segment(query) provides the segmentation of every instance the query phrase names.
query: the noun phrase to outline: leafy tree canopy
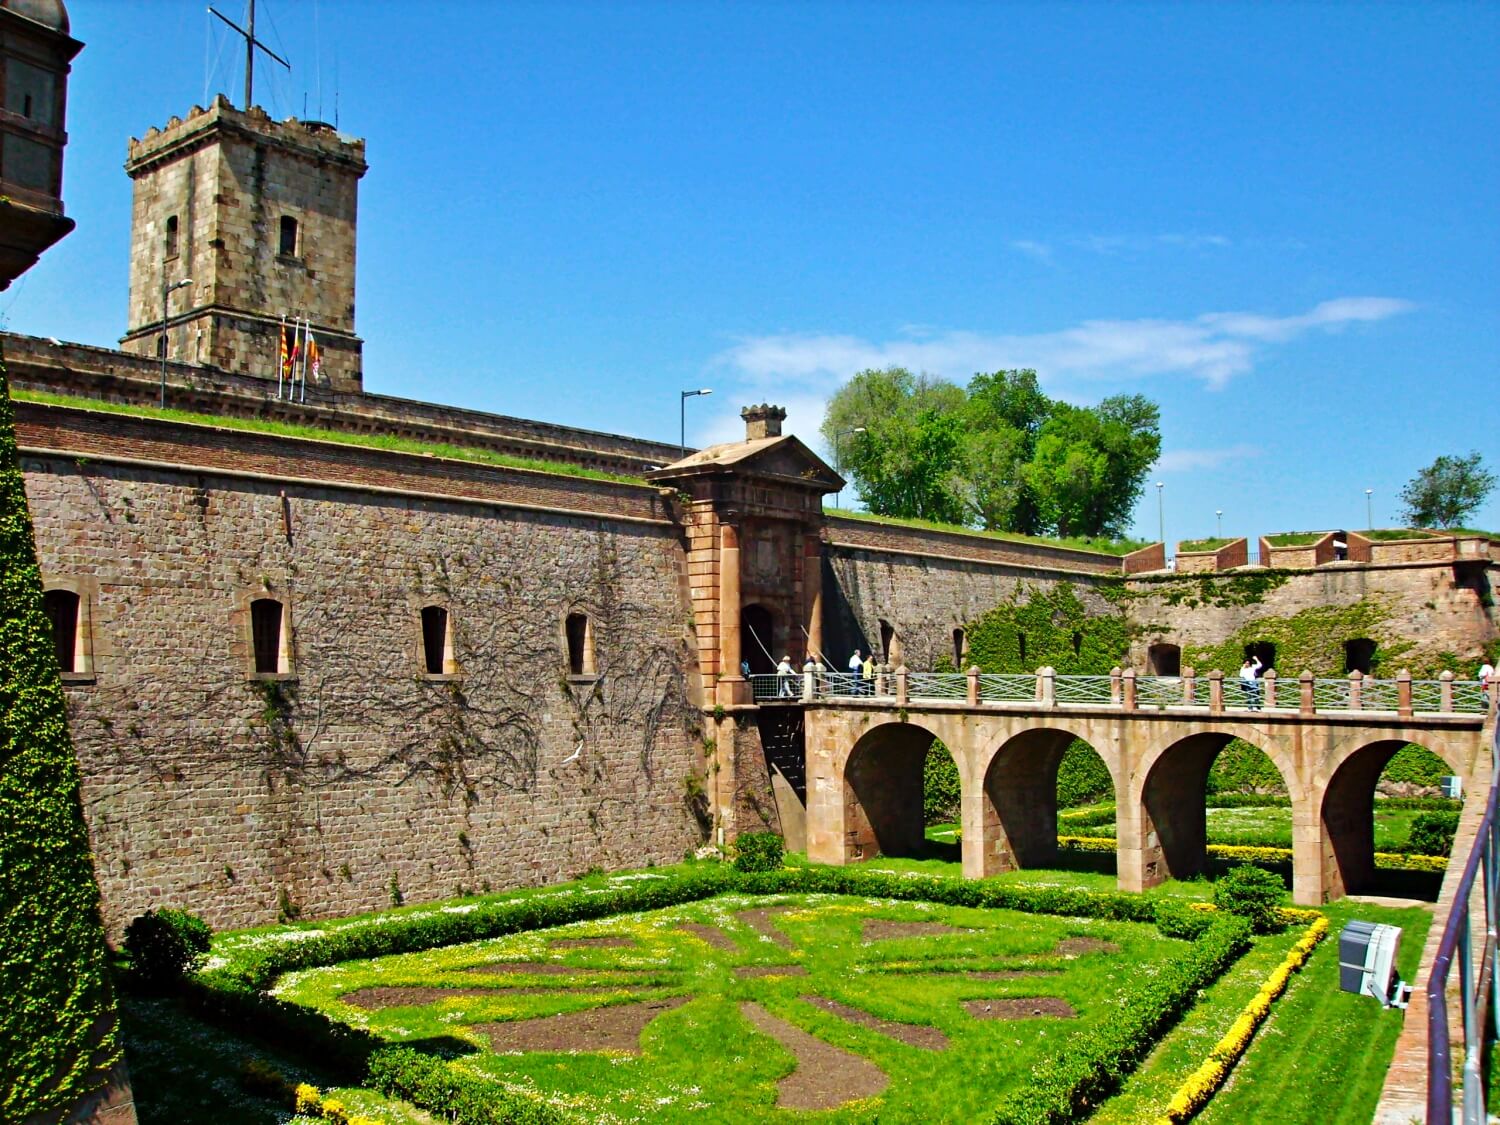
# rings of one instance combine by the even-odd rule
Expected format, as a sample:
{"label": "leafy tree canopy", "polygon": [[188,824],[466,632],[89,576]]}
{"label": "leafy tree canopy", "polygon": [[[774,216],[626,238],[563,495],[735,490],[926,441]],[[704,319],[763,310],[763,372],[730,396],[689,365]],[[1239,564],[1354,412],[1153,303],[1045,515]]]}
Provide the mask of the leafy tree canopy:
{"label": "leafy tree canopy", "polygon": [[829,403],[821,431],[872,513],[947,522],[1016,533],[1119,537],[1124,534],[1149,469],[1161,450],[1157,404],[1139,395],[1109,397],[1091,408],[1051,400],[1041,389],[1034,370],[1013,370],[974,375],[967,388],[895,367],[859,372]]}
{"label": "leafy tree canopy", "polygon": [[1441,455],[1407,484],[1399,496],[1405,506],[1404,517],[1413,527],[1459,527],[1483,502],[1496,485],[1496,477],[1483,467],[1481,455],[1476,451],[1465,457]]}

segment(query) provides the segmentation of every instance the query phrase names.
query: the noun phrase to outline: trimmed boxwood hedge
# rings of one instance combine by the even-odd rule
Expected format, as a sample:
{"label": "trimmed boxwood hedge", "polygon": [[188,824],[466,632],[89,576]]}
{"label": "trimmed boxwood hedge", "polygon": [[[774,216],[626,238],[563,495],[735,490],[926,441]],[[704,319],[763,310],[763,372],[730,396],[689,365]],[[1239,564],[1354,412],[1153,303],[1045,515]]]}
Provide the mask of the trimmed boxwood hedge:
{"label": "trimmed boxwood hedge", "polygon": [[[570,1118],[536,1098],[465,1074],[429,1054],[387,1044],[382,1038],[313,1009],[278,999],[266,992],[282,973],[341,962],[414,952],[620,914],[660,909],[732,892],[751,894],[839,894],[1144,923],[1155,922],[1159,904],[1140,895],[1096,893],[1072,888],[1040,888],[836,867],[803,867],[740,873],[728,865],[712,864],[672,877],[640,882],[619,889],[566,891],[480,905],[463,913],[422,913],[367,926],[352,926],[245,954],[228,966],[199,974],[186,983],[184,998],[200,1015],[271,1042],[295,1042],[312,1051],[347,1083],[373,1086],[460,1125],[550,1125]],[[1218,919],[1182,959],[1188,967],[1165,972],[1161,980],[1197,980],[1185,997],[1225,968],[1224,938],[1205,946],[1226,924]],[[1145,1017],[1153,1011],[1159,1028],[1183,998],[1152,984],[1150,1004],[1129,1008],[1148,1036]],[[1104,1088],[1093,1078],[1080,1089]]]}

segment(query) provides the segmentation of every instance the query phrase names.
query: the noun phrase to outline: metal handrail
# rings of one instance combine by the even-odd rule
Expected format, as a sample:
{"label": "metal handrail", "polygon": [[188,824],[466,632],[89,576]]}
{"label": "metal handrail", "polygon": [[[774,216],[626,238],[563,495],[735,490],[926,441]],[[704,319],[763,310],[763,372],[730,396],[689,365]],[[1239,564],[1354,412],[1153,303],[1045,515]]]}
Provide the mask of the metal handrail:
{"label": "metal handrail", "polygon": [[[1400,713],[1404,701],[1414,714],[1483,716],[1489,708],[1482,686],[1472,681],[1320,678],[1311,681],[1313,712]],[[982,704],[1040,704],[1049,683],[1051,704],[1124,707],[1123,675],[982,674],[977,676],[978,701]],[[1302,707],[1304,680],[1288,676],[1271,679],[1242,680],[1236,675],[1222,676],[1221,701],[1225,711],[1299,712]],[[1186,677],[1135,676],[1135,707],[1210,710],[1212,704],[1211,677],[1198,674],[1189,700]],[[863,679],[859,674],[824,670],[814,673],[813,698],[867,697],[876,694],[876,682],[883,682],[885,697],[897,694],[898,673],[884,668],[878,681]],[[907,698],[934,701],[966,701],[970,695],[968,673],[907,672]],[[789,693],[785,677],[758,675],[750,677],[755,700],[803,696],[803,673],[797,672]]]}
{"label": "metal handrail", "polygon": [[[1485,1091],[1480,1062],[1485,1038],[1485,1014],[1490,1015],[1493,1031],[1500,1034],[1500,1012],[1493,1002],[1496,949],[1496,910],[1500,892],[1500,827],[1497,823],[1497,802],[1500,798],[1500,724],[1492,730],[1492,757],[1494,764],[1489,795],[1473,848],[1464,867],[1425,988],[1428,1006],[1428,1074],[1427,1125],[1449,1125],[1453,1117],[1451,1041],[1446,1000],[1447,981],[1455,953],[1459,959],[1465,1050],[1462,1078],[1462,1118],[1464,1125],[1481,1125],[1486,1119]],[[1482,868],[1484,879],[1485,936],[1479,972],[1475,973],[1470,899]]]}

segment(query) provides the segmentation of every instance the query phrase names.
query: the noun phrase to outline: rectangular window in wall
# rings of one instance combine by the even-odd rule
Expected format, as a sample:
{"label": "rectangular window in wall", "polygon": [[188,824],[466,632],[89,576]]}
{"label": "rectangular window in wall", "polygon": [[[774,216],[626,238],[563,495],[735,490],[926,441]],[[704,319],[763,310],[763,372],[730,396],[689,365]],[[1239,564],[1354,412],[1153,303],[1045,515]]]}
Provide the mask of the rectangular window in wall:
{"label": "rectangular window in wall", "polygon": [[80,595],[66,590],[49,590],[43,594],[43,609],[50,622],[60,671],[64,673],[75,673],[79,671],[77,656]]}
{"label": "rectangular window in wall", "polygon": [[257,599],[251,603],[251,625],[254,654],[254,665],[256,674],[275,674],[281,671],[280,661],[283,617],[282,603],[273,599]]}
{"label": "rectangular window in wall", "polygon": [[425,669],[428,675],[440,675],[444,673],[447,646],[448,610],[437,606],[427,606],[422,609],[421,615]]}

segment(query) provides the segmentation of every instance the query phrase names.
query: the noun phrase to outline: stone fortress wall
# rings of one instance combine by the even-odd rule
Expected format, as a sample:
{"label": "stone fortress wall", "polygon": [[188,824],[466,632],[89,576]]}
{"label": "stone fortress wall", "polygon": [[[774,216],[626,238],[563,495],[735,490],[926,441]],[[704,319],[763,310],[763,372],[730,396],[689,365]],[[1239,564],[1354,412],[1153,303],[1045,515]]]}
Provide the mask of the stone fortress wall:
{"label": "stone fortress wall", "polygon": [[[381,486],[339,482],[336,464],[321,487],[252,471],[255,436],[154,422],[156,449],[116,415],[102,417],[124,435],[102,435],[81,412],[20,404],[18,431],[45,585],[80,593],[87,640],[81,670],[66,680],[97,869],[111,934],[150,904],[186,904],[218,926],[265,923],[285,914],[334,915],[482,889],[556,881],[588,870],[674,861],[704,838],[685,793],[704,760],[682,591],[682,548],[652,489],[538,474],[557,487],[503,498],[519,473],[460,465],[452,499],[402,480],[389,462],[407,460],[413,473],[433,473],[427,458],[358,451]],[[254,673],[249,604],[257,598],[283,602],[288,629],[284,672]],[[452,674],[427,675],[420,618],[424,605],[448,610]],[[571,675],[564,622],[571,612],[588,620],[588,674]],[[297,442],[282,442],[285,464],[296,464]]]}

